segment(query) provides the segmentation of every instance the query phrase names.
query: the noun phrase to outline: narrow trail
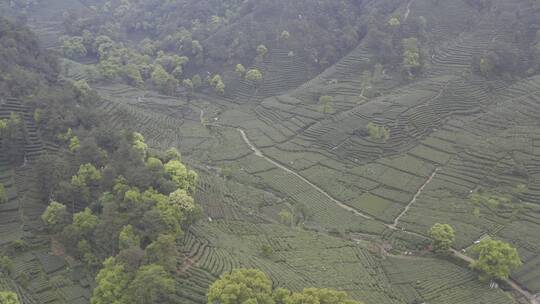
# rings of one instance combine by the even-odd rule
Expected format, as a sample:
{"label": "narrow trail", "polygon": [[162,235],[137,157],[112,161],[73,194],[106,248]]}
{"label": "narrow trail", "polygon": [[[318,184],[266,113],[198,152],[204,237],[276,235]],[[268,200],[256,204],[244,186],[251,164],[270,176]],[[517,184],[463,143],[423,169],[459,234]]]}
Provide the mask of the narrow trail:
{"label": "narrow trail", "polygon": [[399,220],[407,213],[410,208],[416,201],[418,197],[423,191],[426,186],[431,182],[436,175],[440,168],[436,168],[427,180],[421,186],[411,200],[406,206],[402,212],[395,218],[393,224],[388,226],[394,229],[397,229],[397,225],[399,224]]}
{"label": "narrow trail", "polygon": [[240,132],[242,137],[244,141],[250,148],[256,156],[263,158],[277,167],[297,177],[325,196],[329,199],[335,203],[340,207],[348,211],[352,212],[356,215],[368,219],[373,219],[373,217],[360,212],[353,208],[341,202],[334,198],[324,190],[319,187],[308,180],[299,174],[268,157],[263,154],[260,150],[253,145],[247,136],[244,130],[240,128],[235,128]]}

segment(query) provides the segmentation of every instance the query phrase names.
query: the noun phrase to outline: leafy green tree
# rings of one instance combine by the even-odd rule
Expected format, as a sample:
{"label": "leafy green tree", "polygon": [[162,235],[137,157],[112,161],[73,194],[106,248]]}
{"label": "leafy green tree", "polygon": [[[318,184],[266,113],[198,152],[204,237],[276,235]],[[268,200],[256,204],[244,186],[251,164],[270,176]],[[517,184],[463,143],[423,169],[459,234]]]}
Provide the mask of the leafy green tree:
{"label": "leafy green tree", "polygon": [[137,304],[143,304],[166,303],[168,302],[169,294],[173,294],[175,291],[175,281],[168,272],[160,265],[151,264],[151,265],[142,266],[137,272],[134,279],[129,285],[126,296],[128,303]]}
{"label": "leafy green tree", "polygon": [[85,208],[84,211],[82,211],[73,215],[73,226],[79,230],[82,234],[88,234],[92,232],[96,227],[98,223],[98,217],[92,213],[92,212],[89,208]]}
{"label": "leafy green tree", "polygon": [[62,230],[68,222],[69,218],[69,214],[68,214],[66,206],[55,201],[52,201],[49,205],[44,212],[41,217],[43,221],[50,230],[54,232],[58,232]]}
{"label": "leafy green tree", "polygon": [[256,85],[257,84],[262,80],[263,76],[261,72],[257,69],[255,68],[247,71],[245,75],[245,79],[251,82]]}
{"label": "leafy green tree", "polygon": [[222,94],[226,93],[225,92],[225,85],[220,75],[214,75],[210,80],[210,84],[214,89],[217,93]]}
{"label": "leafy green tree", "polygon": [[402,43],[403,47],[403,65],[407,72],[412,75],[418,72],[422,67],[421,57],[417,39],[413,37],[414,38],[409,38],[403,39]]}
{"label": "leafy green tree", "polygon": [[390,131],[385,126],[381,126],[370,122],[367,126],[367,130],[371,139],[386,142],[390,137]]}
{"label": "leafy green tree", "polygon": [[256,48],[258,58],[263,59],[264,57],[268,52],[268,50],[266,46],[261,44],[261,45],[258,46],[257,49]]}
{"label": "leafy green tree", "polygon": [[137,132],[133,132],[132,135],[132,140],[133,148],[138,151],[141,155],[143,159],[145,159],[147,155],[148,146],[145,142],[144,136],[141,134]]}
{"label": "leafy green tree", "polygon": [[3,273],[8,275],[12,274],[13,270],[13,262],[11,258],[7,256],[4,256],[0,257],[0,273]]}
{"label": "leafy green tree", "polygon": [[281,210],[278,215],[279,215],[280,219],[280,220],[283,224],[290,225],[292,224],[293,216],[290,211],[283,209],[285,210]]}
{"label": "leafy green tree", "polygon": [[388,25],[392,28],[394,29],[400,26],[401,24],[401,22],[399,18],[400,17],[394,16],[388,20]]}
{"label": "leafy green tree", "polygon": [[241,64],[237,64],[235,68],[236,73],[238,73],[240,77],[244,77],[244,76],[246,72],[246,68]]}
{"label": "leafy green tree", "polygon": [[506,242],[495,240],[487,239],[482,241],[473,248],[474,253],[478,254],[478,259],[471,263],[470,267],[480,272],[480,278],[484,280],[495,279],[499,279],[503,280],[508,278],[511,272],[521,265],[522,263],[516,249]]}
{"label": "leafy green tree", "polygon": [[62,37],[61,39],[63,52],[66,57],[68,58],[75,59],[79,59],[86,56],[87,54],[87,50],[83,42],[83,37],[80,37],[77,36],[73,37]]}
{"label": "leafy green tree", "polygon": [[160,92],[166,94],[172,94],[178,85],[178,81],[167,72],[162,66],[158,64],[155,67],[151,75],[152,81],[156,87]]}
{"label": "leafy green tree", "polygon": [[136,65],[132,63],[125,65],[122,69],[122,73],[128,84],[133,85],[137,87],[142,87],[144,83],[143,77],[142,76],[140,70],[137,65]]}
{"label": "leafy green tree", "polygon": [[428,233],[429,236],[432,240],[432,244],[435,251],[446,252],[451,248],[455,240],[455,233],[453,228],[449,224],[445,224],[435,223],[430,229]]}
{"label": "leafy green tree", "polygon": [[16,293],[11,291],[0,291],[0,304],[20,304],[18,297]]}
{"label": "leafy green tree", "polygon": [[272,296],[272,282],[262,271],[254,269],[235,269],[230,273],[224,274],[209,287],[207,295],[208,304],[236,304],[247,303],[270,304],[274,303]]}
{"label": "leafy green tree", "polygon": [[132,225],[125,225],[120,232],[119,237],[119,246],[120,250],[127,249],[131,247],[139,247],[140,245],[140,238],[136,233]]}
{"label": "leafy green tree", "polygon": [[7,203],[8,199],[6,191],[4,186],[1,182],[0,185],[0,204]]}
{"label": "leafy green tree", "polygon": [[334,100],[335,99],[331,96],[325,95],[319,97],[319,111],[324,114],[329,114],[334,113],[334,110],[332,105]]}
{"label": "leafy green tree", "polygon": [[172,271],[176,270],[176,264],[178,253],[176,243],[176,239],[174,235],[161,234],[160,236],[145,249],[145,258],[148,264],[157,264],[162,266],[168,271]]}
{"label": "leafy green tree", "polygon": [[284,30],[280,35],[280,39],[283,40],[288,40],[290,37],[290,33],[288,31]]}
{"label": "leafy green tree", "polygon": [[185,190],[191,193],[195,190],[197,179],[197,174],[192,170],[187,169],[180,161],[174,159],[167,162],[164,167],[166,172],[169,176],[172,181],[176,183],[179,189]]}
{"label": "leafy green tree", "polygon": [[184,224],[193,224],[197,220],[201,213],[199,205],[196,205],[192,197],[183,189],[178,189],[170,194],[168,200],[169,204],[176,205],[185,216],[184,220]]}
{"label": "leafy green tree", "polygon": [[102,269],[98,273],[95,280],[97,285],[93,291],[93,295],[91,299],[91,304],[126,304],[123,300],[128,285],[130,281],[130,275],[125,270],[123,265],[116,262],[114,258],[110,257],[104,261]]}

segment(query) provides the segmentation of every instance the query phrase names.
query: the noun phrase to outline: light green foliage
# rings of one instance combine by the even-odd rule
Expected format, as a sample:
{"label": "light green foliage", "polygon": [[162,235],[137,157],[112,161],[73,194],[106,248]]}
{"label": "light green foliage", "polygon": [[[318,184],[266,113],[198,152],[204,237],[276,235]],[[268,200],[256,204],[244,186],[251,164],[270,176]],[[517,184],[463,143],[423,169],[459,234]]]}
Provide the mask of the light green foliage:
{"label": "light green foliage", "polygon": [[284,30],[280,35],[280,39],[283,40],[288,40],[290,37],[290,33],[288,31]]}
{"label": "light green foliage", "polygon": [[512,196],[505,194],[501,194],[494,191],[490,191],[479,188],[471,194],[470,199],[473,203],[494,209],[504,207],[502,208],[509,209],[515,207],[512,202]]}
{"label": "light green foliage", "polygon": [[509,244],[502,241],[487,239],[482,241],[473,248],[474,253],[478,254],[478,259],[469,266],[474,269],[480,272],[481,279],[507,279],[511,272],[521,265],[522,263],[516,249]]}
{"label": "light green foliage", "polygon": [[247,303],[270,304],[274,303],[271,295],[272,291],[272,282],[264,273],[259,270],[251,269],[235,269],[229,274],[224,274],[210,286],[207,294],[208,304],[234,304]]}
{"label": "light green foliage", "polygon": [[72,59],[78,59],[86,56],[87,52],[87,50],[83,42],[83,37],[80,37],[76,36],[74,37],[62,37],[61,40],[62,44],[62,48],[64,55],[65,56]]}
{"label": "light green foliage", "polygon": [[136,233],[132,225],[125,225],[120,232],[119,237],[119,247],[122,251],[122,249],[126,249],[132,247],[139,247],[140,245],[140,238]]}
{"label": "light green foliage", "polygon": [[194,90],[194,86],[192,80],[190,79],[185,79],[182,81],[182,85],[191,92],[192,91]]}
{"label": "light green foliage", "polygon": [[242,304],[247,303],[270,304],[360,304],[360,302],[349,300],[346,292],[333,290],[329,289],[307,288],[300,292],[292,292],[283,288],[279,288],[273,291],[271,280],[264,273],[259,270],[253,269],[235,269],[229,274],[224,274],[210,286],[207,294],[208,304]]}
{"label": "light green foliage", "polygon": [[256,50],[257,52],[257,56],[261,58],[262,59],[268,52],[268,50],[266,46],[264,45],[259,45]]}
{"label": "light green foliage", "polygon": [[385,126],[381,126],[371,122],[367,124],[367,128],[369,135],[371,139],[385,142],[389,139],[390,135],[390,131]]}
{"label": "light green foliage", "polygon": [[176,264],[178,253],[176,245],[176,239],[174,235],[162,235],[164,234],[158,236],[157,240],[153,242],[146,248],[145,253],[145,258],[148,263],[161,265],[168,271],[172,271],[176,270]]}
{"label": "light green foliage", "polygon": [[162,93],[166,94],[173,93],[178,85],[178,81],[165,70],[162,66],[158,64],[155,67],[151,75],[152,81],[158,90]]}
{"label": "light green foliage", "polygon": [[290,211],[283,209],[285,210],[281,210],[279,213],[280,220],[283,224],[290,225],[292,224],[292,221],[293,217]]}
{"label": "light green foliage", "polygon": [[239,77],[243,77],[246,72],[246,68],[241,64],[237,64],[235,68],[235,71],[241,76]]}
{"label": "light green foliage", "polygon": [[78,90],[81,95],[86,96],[90,93],[92,89],[91,88],[85,79],[81,79],[73,82],[74,87]]}
{"label": "light green foliage", "polygon": [[210,80],[210,85],[214,88],[216,92],[220,94],[224,94],[225,92],[225,85],[220,75],[214,75]]}
{"label": "light green foliage", "polygon": [[247,71],[245,75],[246,80],[250,81],[256,84],[262,80],[263,76],[262,74],[258,69],[254,68]]}
{"label": "light green foliage", "polygon": [[159,201],[156,205],[157,210],[160,218],[167,228],[165,232],[168,234],[176,235],[174,236],[179,237],[183,234],[181,226],[184,216],[179,206],[177,205],[171,204],[167,201]]}
{"label": "light green foliage", "polygon": [[325,95],[319,97],[319,111],[324,114],[331,114],[335,112],[332,105],[334,100],[335,99],[331,96]]}
{"label": "light green foliage", "polygon": [[136,187],[132,187],[124,193],[124,196],[123,201],[127,203],[137,204],[141,202],[141,195],[140,191]]}
{"label": "light green foliage", "polygon": [[144,83],[144,81],[139,68],[138,66],[132,63],[125,65],[122,70],[124,76],[128,83],[137,87],[142,87]]}
{"label": "light green foliage", "polygon": [[70,128],[68,128],[66,132],[58,134],[57,138],[62,141],[66,142],[70,140],[70,138],[74,136],[73,134],[73,130]]}
{"label": "light green foliage", "polygon": [[[34,120],[38,125],[41,121],[42,110],[38,108],[37,108],[34,110],[33,117]],[[0,128],[1,130],[1,125]]]}
{"label": "light green foliage", "polygon": [[0,204],[7,203],[8,199],[6,191],[4,186],[1,182],[0,185]]}
{"label": "light green foliage", "polygon": [[432,244],[435,251],[445,252],[449,250],[452,246],[455,240],[455,233],[453,228],[449,224],[445,224],[435,223],[430,229],[428,233],[429,236],[432,240]]}
{"label": "light green foliage", "polygon": [[420,51],[418,45],[418,39],[414,38],[407,38],[402,40],[403,50],[403,63],[404,67],[410,74],[417,72],[422,66]]}
{"label": "light green foliage", "polygon": [[94,230],[98,223],[98,217],[92,213],[92,212],[89,208],[85,208],[85,210],[81,212],[73,214],[73,226],[79,230],[82,234],[88,234],[92,232]]}
{"label": "light green foliage", "polygon": [[264,244],[266,245],[262,245],[261,248],[262,255],[267,258],[271,257],[274,251],[272,247],[268,245]]}
{"label": "light green foliage", "polygon": [[61,230],[67,223],[68,215],[67,211],[66,206],[55,201],[52,201],[49,205],[44,212],[41,217],[43,221],[50,230],[56,232]]}
{"label": "light green foliage", "polygon": [[388,25],[393,28],[399,27],[401,24],[399,17],[395,16],[393,17],[391,17],[388,21]]}
{"label": "light green foliage", "polygon": [[134,148],[140,153],[142,158],[145,159],[147,155],[148,146],[145,142],[144,136],[141,134],[137,132],[133,132],[132,135],[132,143]]}
{"label": "light green foliage", "polygon": [[7,128],[8,123],[7,119],[0,119],[0,132]]}
{"label": "light green foliage", "polygon": [[166,271],[163,267],[159,265],[152,264],[143,266],[138,270],[133,281],[129,285],[126,296],[127,298],[127,303],[134,304],[168,303],[167,298],[169,294],[173,294],[175,290],[175,281]]}
{"label": "light green foliage", "polygon": [[168,203],[178,207],[184,216],[182,224],[186,225],[190,225],[197,221],[201,215],[201,210],[199,206],[195,204],[193,199],[186,191],[182,189],[178,189],[170,194],[168,199]]}
{"label": "light green foliage", "polygon": [[102,177],[100,171],[91,164],[82,164],[79,168],[77,175],[74,175],[71,180],[71,184],[77,187],[81,187],[90,186],[95,184],[100,181]]}
{"label": "light green foliage", "polygon": [[193,171],[188,169],[179,161],[173,159],[166,163],[164,167],[166,172],[169,176],[171,180],[177,184],[178,188],[186,191],[191,192],[195,190],[197,178],[197,174]]}
{"label": "light green foliage", "polygon": [[151,169],[152,170],[163,170],[164,167],[162,162],[159,158],[153,157],[148,157],[147,161],[146,162],[147,167]]}
{"label": "light green foliage", "polygon": [[80,142],[78,137],[76,136],[72,136],[74,137],[70,138],[68,147],[71,152],[76,152],[80,147]]}
{"label": "light green foliage", "polygon": [[13,262],[11,258],[7,256],[4,256],[0,257],[0,273],[3,273],[8,275],[12,274],[13,268]]}
{"label": "light green foliage", "polygon": [[104,261],[102,269],[98,273],[95,280],[97,285],[94,289],[92,298],[91,299],[91,304],[124,304],[123,297],[130,280],[130,276],[125,271],[123,265],[116,263],[114,258],[111,257]]}
{"label": "light green foliage", "polygon": [[16,293],[11,291],[0,291],[0,304],[18,304],[20,303],[18,297]]}
{"label": "light green foliage", "polygon": [[194,40],[193,39],[191,49],[192,47],[192,53],[196,55],[201,54],[203,54],[203,50],[204,51],[202,46],[198,40]]}

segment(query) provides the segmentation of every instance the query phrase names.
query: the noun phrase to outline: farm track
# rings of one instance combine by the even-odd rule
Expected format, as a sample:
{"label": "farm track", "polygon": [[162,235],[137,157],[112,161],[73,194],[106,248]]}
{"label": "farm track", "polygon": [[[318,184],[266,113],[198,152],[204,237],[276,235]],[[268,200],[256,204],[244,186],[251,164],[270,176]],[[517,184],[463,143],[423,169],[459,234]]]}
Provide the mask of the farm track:
{"label": "farm track", "polygon": [[402,212],[395,218],[393,224],[388,226],[391,227],[389,228],[396,229],[400,219],[404,216],[417,199],[418,196],[422,193],[424,189],[433,179],[439,170],[441,168],[436,168],[424,184],[422,184],[411,200],[406,206]]}

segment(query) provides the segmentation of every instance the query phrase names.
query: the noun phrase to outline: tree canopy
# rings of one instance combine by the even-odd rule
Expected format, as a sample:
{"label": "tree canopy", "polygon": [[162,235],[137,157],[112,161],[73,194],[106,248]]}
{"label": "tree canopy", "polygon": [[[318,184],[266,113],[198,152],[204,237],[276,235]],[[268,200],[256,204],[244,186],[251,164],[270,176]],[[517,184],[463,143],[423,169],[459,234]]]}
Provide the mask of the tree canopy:
{"label": "tree canopy", "polygon": [[453,228],[449,224],[445,224],[435,223],[430,229],[428,233],[429,236],[432,240],[433,250],[441,252],[445,252],[449,250],[452,246],[455,240],[455,233]]}
{"label": "tree canopy", "polygon": [[286,289],[282,288],[273,289],[271,280],[262,271],[255,269],[235,269],[230,273],[224,274],[209,287],[207,295],[208,304],[238,304],[251,303],[274,304],[303,304],[307,303],[330,304],[362,304],[359,302],[348,299],[347,292],[333,290],[329,289],[307,288],[300,292],[292,292]]}
{"label": "tree canopy", "polygon": [[519,267],[522,263],[516,249],[507,243],[499,240],[486,239],[481,241],[480,243],[473,247],[473,252],[478,254],[478,259],[471,263],[470,267],[480,272],[481,279],[507,279],[512,271]]}

